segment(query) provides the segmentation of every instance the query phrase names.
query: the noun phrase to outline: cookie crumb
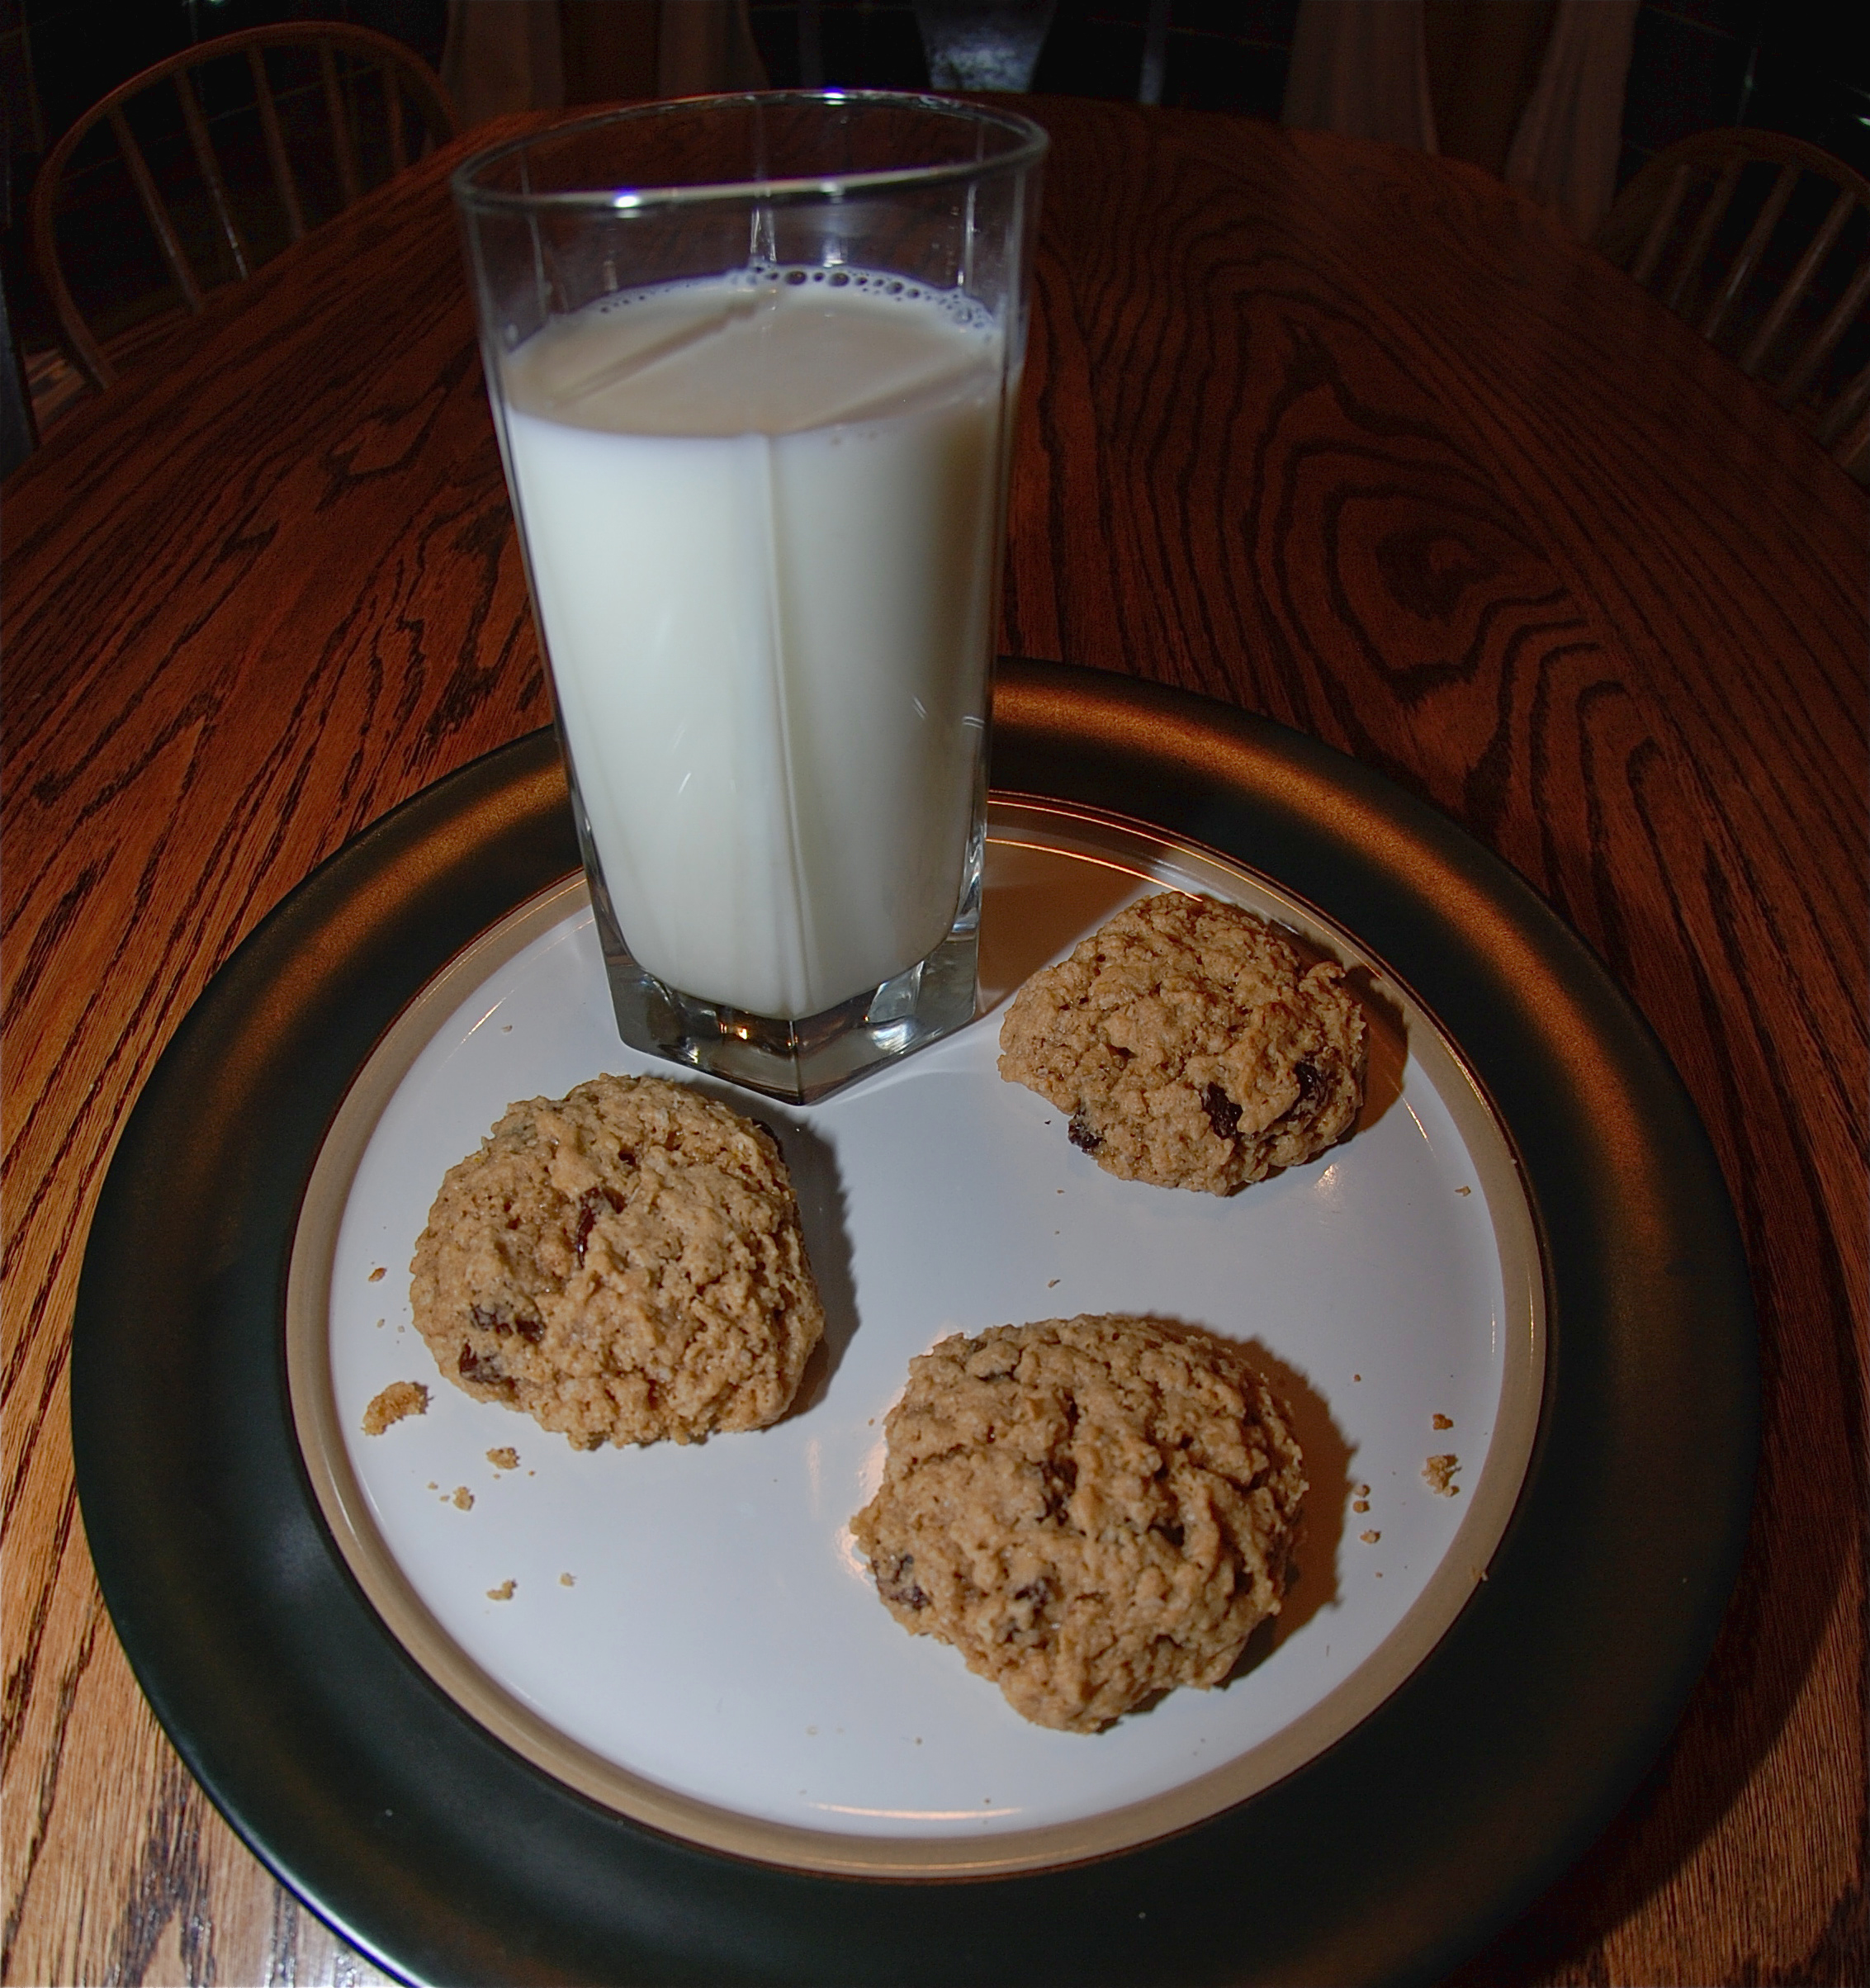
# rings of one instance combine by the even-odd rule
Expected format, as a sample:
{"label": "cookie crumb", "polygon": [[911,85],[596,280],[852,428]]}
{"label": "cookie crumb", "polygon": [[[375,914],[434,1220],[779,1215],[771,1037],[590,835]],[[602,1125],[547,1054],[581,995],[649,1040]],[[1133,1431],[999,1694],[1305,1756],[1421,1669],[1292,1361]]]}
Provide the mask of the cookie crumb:
{"label": "cookie crumb", "polygon": [[1367,1545],[1373,1545],[1380,1540],[1380,1532],[1375,1530],[1366,1530],[1359,1534],[1360,1541]]}
{"label": "cookie crumb", "polygon": [[1458,1195],[1464,1196],[1471,1195],[1472,1190],[1470,1186],[1464,1185],[1458,1187],[1456,1190]]}
{"label": "cookie crumb", "polygon": [[569,1572],[563,1572],[559,1578],[559,1583],[562,1586],[570,1588],[575,1586],[575,1577]]}
{"label": "cookie crumb", "polygon": [[1366,1483],[1356,1487],[1354,1495],[1361,1498],[1368,1499],[1371,1494],[1371,1488]]}
{"label": "cookie crumb", "polygon": [[487,1599],[497,1602],[506,1602],[513,1598],[516,1587],[516,1582],[509,1578],[497,1587],[486,1591]]}
{"label": "cookie crumb", "polygon": [[466,1486],[462,1485],[456,1488],[452,1496],[452,1502],[456,1508],[464,1512],[471,1509],[475,1502],[473,1494]]}
{"label": "cookie crumb", "polygon": [[1055,1288],[1061,1280],[1055,1278],[1049,1280],[1047,1289]]}
{"label": "cookie crumb", "polygon": [[1370,1508],[1368,1499],[1360,1498],[1353,1499],[1352,1508],[1354,1512],[1359,1513],[1367,1512]]}
{"label": "cookie crumb", "polygon": [[1432,1427],[1437,1431],[1443,1431],[1451,1428],[1454,1425],[1452,1419],[1438,1411],[1432,1416]]}
{"label": "cookie crumb", "polygon": [[490,1449],[485,1454],[487,1460],[498,1470],[510,1470],[517,1469],[519,1460],[516,1448],[509,1446]]}
{"label": "cookie crumb", "polygon": [[429,1398],[425,1385],[404,1380],[390,1383],[375,1396],[367,1406],[362,1418],[362,1428],[368,1436],[379,1436],[405,1418],[425,1414]]}
{"label": "cookie crumb", "polygon": [[1354,1383],[1361,1383],[1361,1374],[1353,1374],[1352,1379]]}
{"label": "cookie crumb", "polygon": [[1425,1460],[1423,1475],[1432,1493],[1439,1495],[1451,1497],[1457,1494],[1460,1489],[1453,1481],[1454,1474],[1460,1467],[1458,1457],[1452,1454],[1432,1455]]}
{"label": "cookie crumb", "polygon": [[386,1274],[386,1268],[383,1266],[376,1266],[369,1274],[367,1280],[372,1283],[381,1281]]}

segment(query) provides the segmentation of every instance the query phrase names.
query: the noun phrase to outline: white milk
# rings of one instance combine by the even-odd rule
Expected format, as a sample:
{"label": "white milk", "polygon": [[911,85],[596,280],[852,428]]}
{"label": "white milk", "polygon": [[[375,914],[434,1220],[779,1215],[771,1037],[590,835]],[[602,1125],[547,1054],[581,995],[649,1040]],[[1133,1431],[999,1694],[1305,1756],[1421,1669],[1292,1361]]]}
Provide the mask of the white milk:
{"label": "white milk", "polygon": [[999,328],[887,277],[764,270],[605,301],[537,334],[506,361],[507,438],[537,602],[579,787],[623,934],[640,964],[680,992],[769,1016],[802,1018],[876,987],[931,952],[951,926],[963,883],[995,606],[1004,353]]}

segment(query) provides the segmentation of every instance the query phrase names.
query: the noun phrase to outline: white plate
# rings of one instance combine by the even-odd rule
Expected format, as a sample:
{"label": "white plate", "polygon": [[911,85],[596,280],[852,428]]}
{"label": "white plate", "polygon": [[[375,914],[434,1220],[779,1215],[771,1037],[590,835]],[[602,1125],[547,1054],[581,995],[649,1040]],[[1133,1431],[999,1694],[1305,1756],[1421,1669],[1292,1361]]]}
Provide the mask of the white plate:
{"label": "white plate", "polygon": [[[689,1446],[587,1453],[443,1380],[410,1320],[406,1266],[439,1180],[515,1099],[561,1093],[600,1071],[670,1072],[618,1044],[583,883],[571,880],[514,913],[438,975],[361,1072],[325,1142],[296,1233],[287,1314],[293,1413],[321,1508],[353,1573],[407,1650],[471,1714],[537,1765],[612,1808],[698,1842],[796,1867],[935,1876],[1051,1864],[1147,1841],[1241,1801],[1317,1754],[1393,1692],[1452,1622],[1505,1530],[1531,1452],[1543,1375],[1543,1283],[1535,1228],[1507,1139],[1451,1043],[1356,940],[1241,866],[1084,811],[997,801],[992,810],[980,1017],[970,1029],[817,1105],[797,1110],[692,1078],[772,1124],[786,1148],[827,1314],[827,1339],[792,1414],[773,1429]],[[902,1631],[878,1602],[847,1529],[881,1471],[883,1422],[914,1356],[949,1332],[1084,1312],[1143,1313],[1191,1321],[1247,1342],[1294,1408],[1311,1484],[1287,1602],[1221,1689],[1179,1692],[1093,1737],[1028,1725],[946,1645]],[[1224,1200],[1116,1181],[1069,1145],[1059,1112],[996,1072],[999,1013],[1014,986],[1135,897],[1156,888],[1210,891],[1281,921],[1350,967],[1374,1026],[1371,1100],[1354,1135],[1318,1160]],[[427,1384],[430,1408],[375,1438],[361,1432],[365,1404],[395,1380]],[[1424,1460],[1457,1455],[1456,1495],[1432,1492]],[[518,1469],[497,1469],[487,1452],[511,1446]]]}

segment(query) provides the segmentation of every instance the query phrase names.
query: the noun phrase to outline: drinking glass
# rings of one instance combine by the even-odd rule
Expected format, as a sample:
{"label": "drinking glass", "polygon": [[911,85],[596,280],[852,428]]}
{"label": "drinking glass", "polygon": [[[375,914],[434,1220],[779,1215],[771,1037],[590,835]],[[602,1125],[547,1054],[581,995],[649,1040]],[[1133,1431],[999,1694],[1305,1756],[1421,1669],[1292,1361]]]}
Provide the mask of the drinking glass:
{"label": "drinking glass", "polygon": [[1046,136],[1020,116],[934,98],[830,91],[730,96],[640,106],[562,125],[480,154],[455,175],[486,374],[620,1034],[630,1045],[801,1102],[965,1025],[974,1011],[992,656],[998,626],[1007,471],[1026,329],[1027,274]]}

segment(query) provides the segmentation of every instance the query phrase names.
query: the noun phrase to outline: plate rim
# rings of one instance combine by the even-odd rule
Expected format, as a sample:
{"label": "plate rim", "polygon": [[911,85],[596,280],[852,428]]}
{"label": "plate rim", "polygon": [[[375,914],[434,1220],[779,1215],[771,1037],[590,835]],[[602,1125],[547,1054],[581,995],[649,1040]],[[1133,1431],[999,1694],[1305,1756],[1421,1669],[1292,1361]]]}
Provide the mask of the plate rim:
{"label": "plate rim", "polygon": [[959,1832],[930,1837],[831,1831],[734,1809],[657,1780],[575,1740],[486,1670],[436,1617],[374,1519],[337,1402],[332,1372],[330,1307],[337,1245],[367,1152],[409,1072],[444,1027],[519,954],[591,909],[581,873],[546,885],[441,966],[381,1038],[340,1103],[315,1161],[292,1238],[286,1309],[286,1361],[295,1433],[324,1523],[353,1576],[406,1653],[467,1716],[542,1770],[610,1810],[699,1845],[793,1870],[940,1882],[1048,1867],[1111,1855],[1198,1825],[1294,1773],[1366,1718],[1424,1660],[1454,1621],[1506,1532],[1531,1460],[1545,1373],[1546,1255],[1520,1159],[1508,1129],[1455,1043],[1403,980],[1328,916],[1240,862],[1102,810],[997,793],[989,799],[987,842],[1103,865],[1171,891],[1201,888],[1251,893],[1251,907],[1373,978],[1377,996],[1400,1002],[1406,1024],[1406,1052],[1457,1128],[1489,1212],[1501,1280],[1501,1387],[1485,1454],[1465,1474],[1468,1497],[1456,1530],[1413,1599],[1360,1664],[1292,1721],[1229,1759],[1155,1792],[1064,1820],[982,1834]]}
{"label": "plate rim", "polygon": [[382,1632],[324,1531],[288,1431],[282,1316],[285,1248],[315,1148],[356,1064],[436,963],[577,857],[552,733],[529,734],[416,794],[320,867],[254,930],[195,1003],[146,1082],[108,1168],[87,1244],[76,1304],[71,1375],[75,1474],[95,1567],[121,1640],[156,1714],[209,1796],[274,1872],[362,1950],[408,1979],[569,1981],[1432,1981],[1545,1890],[1606,1825],[1662,1748],[1704,1663],[1739,1567],[1758,1441],[1757,1356],[1745,1255],[1712,1148],[1661,1045],[1588,949],[1498,856],[1379,774],[1300,734],[1190,693],[1058,664],[1003,660],[996,682],[992,775],[1002,791],[1109,808],[1241,859],[1326,910],[1414,987],[1477,1072],[1520,1148],[1549,1256],[1546,1405],[1521,1500],[1484,1585],[1402,1689],[1325,1755],[1234,1810],[1104,1862],[944,1885],[784,1872],[695,1848],[597,1810],[467,1725]]}

